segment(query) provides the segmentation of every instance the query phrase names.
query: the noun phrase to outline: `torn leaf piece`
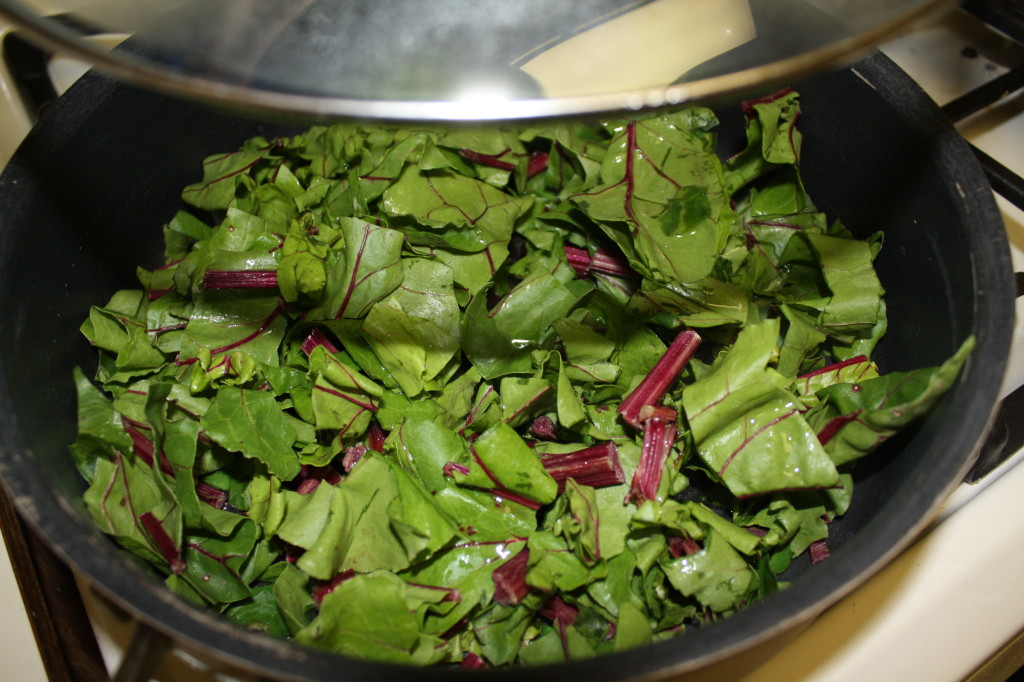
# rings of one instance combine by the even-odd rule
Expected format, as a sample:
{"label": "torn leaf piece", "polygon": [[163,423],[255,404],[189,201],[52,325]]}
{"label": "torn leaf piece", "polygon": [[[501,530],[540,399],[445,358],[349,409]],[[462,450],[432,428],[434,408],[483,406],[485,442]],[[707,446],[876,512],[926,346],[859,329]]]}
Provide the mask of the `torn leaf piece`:
{"label": "torn leaf piece", "polygon": [[734,346],[716,362],[709,373],[683,391],[683,403],[699,455],[738,498],[778,491],[828,487],[837,484],[839,473],[800,412],[802,404],[784,388],[790,381],[768,366],[779,335],[779,321],[774,319],[746,326],[740,333]]}

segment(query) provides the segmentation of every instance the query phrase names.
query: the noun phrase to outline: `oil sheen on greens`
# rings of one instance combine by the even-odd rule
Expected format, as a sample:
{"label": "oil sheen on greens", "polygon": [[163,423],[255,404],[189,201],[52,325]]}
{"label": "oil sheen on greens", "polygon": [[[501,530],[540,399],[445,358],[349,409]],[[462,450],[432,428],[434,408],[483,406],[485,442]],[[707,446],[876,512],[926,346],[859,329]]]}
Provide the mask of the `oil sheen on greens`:
{"label": "oil sheen on greens", "polygon": [[[257,139],[205,161],[201,180],[183,190],[184,209],[164,227],[166,264],[137,271],[140,285],[91,310],[81,330],[100,355],[94,378],[77,371],[80,434],[70,450],[88,484],[84,502],[101,529],[163,576],[169,590],[249,628],[356,658],[403,663],[496,667],[589,657],[670,638],[734,612],[781,587],[776,577],[800,554],[826,558],[828,523],[851,502],[850,464],[929,408],[956,377],[972,341],[941,367],[881,376],[869,357],[886,326],[882,287],[872,267],[882,236],[859,240],[815,209],[799,178],[798,94],[787,92],[746,104],[747,148],[724,162],[715,155],[715,115],[703,108],[595,124],[560,122],[518,129],[402,128],[345,122],[284,139]],[[629,494],[644,434],[621,419],[617,408],[685,328],[700,333],[702,345],[658,403],[678,415],[653,500]],[[618,459],[622,483],[593,485],[555,478],[544,464],[550,457],[594,447]]]}

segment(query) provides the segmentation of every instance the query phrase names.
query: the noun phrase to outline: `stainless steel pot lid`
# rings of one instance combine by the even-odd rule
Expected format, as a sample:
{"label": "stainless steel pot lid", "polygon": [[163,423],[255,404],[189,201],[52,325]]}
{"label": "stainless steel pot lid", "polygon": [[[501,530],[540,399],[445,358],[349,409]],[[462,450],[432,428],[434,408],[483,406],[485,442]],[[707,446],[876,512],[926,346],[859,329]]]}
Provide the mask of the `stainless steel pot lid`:
{"label": "stainless steel pot lid", "polygon": [[[50,45],[77,53],[102,69],[129,82],[167,92],[268,112],[426,120],[487,120],[590,113],[661,106],[732,96],[792,79],[849,57],[932,11],[953,4],[945,0],[435,0],[107,0],[0,0],[0,12]],[[132,36],[125,46],[112,52],[90,39],[97,34]]]}

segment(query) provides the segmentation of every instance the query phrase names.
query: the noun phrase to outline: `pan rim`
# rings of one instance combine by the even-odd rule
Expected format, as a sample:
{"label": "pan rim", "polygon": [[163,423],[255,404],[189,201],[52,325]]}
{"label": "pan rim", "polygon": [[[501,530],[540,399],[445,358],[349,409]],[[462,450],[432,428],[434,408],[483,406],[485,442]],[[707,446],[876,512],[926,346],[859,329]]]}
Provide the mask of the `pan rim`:
{"label": "pan rim", "polygon": [[[964,470],[944,486],[935,485],[915,503],[920,513],[913,522],[903,524],[903,540],[879,550],[863,532],[844,546],[844,562],[827,562],[801,577],[800,590],[786,590],[710,628],[671,641],[579,663],[530,669],[535,679],[563,678],[566,674],[598,680],[616,678],[623,668],[639,678],[652,679],[694,671],[719,662],[813,618],[862,583],[904,549],[927,526],[941,501],[951,492],[970,463],[990,425],[1012,336],[1013,312],[1012,278],[1008,251],[994,200],[978,192],[989,187],[967,146],[950,126],[940,126],[938,140],[943,154],[967,176],[962,191],[980,229],[967,235],[975,249],[975,332],[979,337],[979,347],[999,360],[969,365],[955,404],[966,411],[971,428],[955,431],[948,442],[949,450],[963,453],[949,460]],[[409,673],[406,667],[344,659],[246,631],[221,618],[186,604],[137,566],[123,560],[123,554],[84,521],[52,487],[38,477],[27,476],[33,455],[12,419],[4,367],[0,361],[0,476],[20,513],[60,555],[106,595],[160,632],[238,667],[282,679],[324,679],[338,676],[340,661],[362,679],[391,679]],[[862,76],[877,73],[893,64],[878,54],[854,66]],[[903,91],[901,105],[912,111],[924,93]],[[451,670],[417,670],[417,675],[431,680],[451,677]],[[789,607],[784,622],[773,617],[771,605],[781,603]],[[11,191],[11,175],[0,178],[0,193]],[[295,673],[298,665],[308,666],[302,675]],[[912,81],[904,75],[898,84],[905,86]],[[714,647],[707,647],[709,637],[715,636]],[[11,165],[18,172],[18,154]],[[60,102],[57,107],[71,107],[73,103]]]}

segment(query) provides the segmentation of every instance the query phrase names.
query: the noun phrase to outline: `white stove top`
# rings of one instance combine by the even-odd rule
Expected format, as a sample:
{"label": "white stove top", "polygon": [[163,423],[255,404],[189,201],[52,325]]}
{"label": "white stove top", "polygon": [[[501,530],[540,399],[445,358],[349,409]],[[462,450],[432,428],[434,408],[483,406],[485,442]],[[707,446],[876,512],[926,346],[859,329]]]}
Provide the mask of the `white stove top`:
{"label": "white stove top", "polygon": [[[1014,466],[1024,455],[1020,452],[979,483],[958,488],[928,534],[862,587],[828,611],[795,640],[745,678],[743,682],[883,680],[963,681],[985,668],[975,679],[1001,679],[1024,662],[1016,649],[1002,659],[995,655],[1024,631],[1024,518],[1018,502],[1024,490],[1024,466]],[[882,48],[941,104],[1005,72],[1007,65],[1024,64],[1024,48],[995,36],[968,15],[959,14],[886,43]],[[0,654],[6,679],[34,682],[46,679],[5,552],[0,560],[0,603],[5,604],[5,618],[0,618]],[[971,117],[959,126],[967,139],[1019,174],[1024,174],[1024,98],[1024,94]],[[0,168],[5,164],[30,125],[0,63]],[[131,630],[86,594],[90,612],[100,624],[100,644],[112,670],[118,656],[118,642],[126,642]],[[1016,271],[1024,271],[1024,213],[999,197]],[[1005,395],[1024,382],[1024,303],[1018,301],[1015,346],[1003,390]],[[198,672],[186,658],[168,657],[156,672],[156,679],[168,681],[214,679]],[[78,64],[56,61],[57,80],[69,81],[80,73]]]}

